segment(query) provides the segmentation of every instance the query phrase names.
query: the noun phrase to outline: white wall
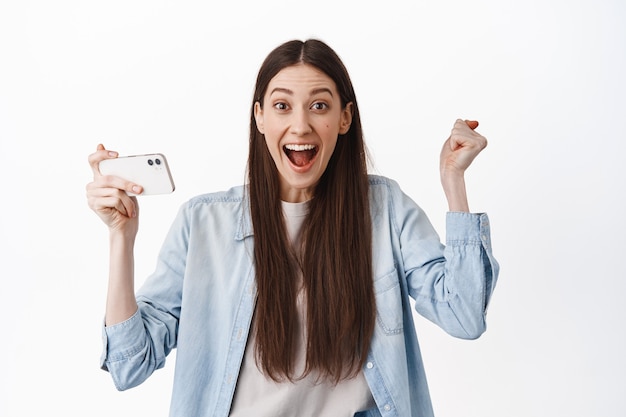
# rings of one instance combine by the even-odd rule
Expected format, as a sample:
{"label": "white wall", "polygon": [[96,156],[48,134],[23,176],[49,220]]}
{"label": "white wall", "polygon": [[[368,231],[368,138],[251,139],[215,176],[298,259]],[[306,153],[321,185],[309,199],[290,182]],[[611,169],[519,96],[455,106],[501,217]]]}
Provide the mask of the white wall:
{"label": "white wall", "polygon": [[270,0],[254,2],[84,1],[7,1],[0,3],[0,177],[3,183],[0,223],[0,338],[0,416],[67,415],[167,415],[174,361],[142,386],[122,394],[115,391],[109,376],[98,369],[107,269],[107,232],[85,203],[84,188],[91,175],[86,159],[100,141],[123,154],[157,151],[168,155],[178,188],[173,195],[141,198],[142,218],[136,253],[138,283],[152,270],[160,244],[178,206],[192,195],[238,185],[244,180],[249,106],[256,72],[266,53],[287,39],[317,37],[328,42],[342,56],[353,78],[377,173],[393,177],[427,212],[443,237],[445,201],[438,182],[438,152],[456,117],[478,119],[490,144],[467,174],[472,210],[490,212],[495,253],[503,269],[489,313],[489,330],[479,341],[455,340],[421,318],[417,322],[437,416],[623,416],[625,412],[625,266],[624,165],[626,73],[626,6],[620,0],[526,1],[334,2],[293,2]]}

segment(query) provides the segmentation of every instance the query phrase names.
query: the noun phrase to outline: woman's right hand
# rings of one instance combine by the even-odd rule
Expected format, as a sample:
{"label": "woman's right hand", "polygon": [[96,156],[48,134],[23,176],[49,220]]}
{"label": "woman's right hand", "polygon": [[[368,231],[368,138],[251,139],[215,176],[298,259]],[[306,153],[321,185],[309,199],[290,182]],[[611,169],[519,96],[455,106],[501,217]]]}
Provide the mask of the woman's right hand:
{"label": "woman's right hand", "polygon": [[144,191],[141,186],[115,176],[104,176],[99,172],[99,162],[106,159],[112,159],[118,156],[117,152],[106,150],[103,145],[99,144],[95,153],[89,155],[88,160],[93,172],[94,178],[86,187],[87,198],[89,207],[98,215],[109,228],[110,232],[121,232],[125,235],[134,238],[138,229],[138,219],[139,207],[136,197],[129,196],[125,191],[135,194],[140,194]]}

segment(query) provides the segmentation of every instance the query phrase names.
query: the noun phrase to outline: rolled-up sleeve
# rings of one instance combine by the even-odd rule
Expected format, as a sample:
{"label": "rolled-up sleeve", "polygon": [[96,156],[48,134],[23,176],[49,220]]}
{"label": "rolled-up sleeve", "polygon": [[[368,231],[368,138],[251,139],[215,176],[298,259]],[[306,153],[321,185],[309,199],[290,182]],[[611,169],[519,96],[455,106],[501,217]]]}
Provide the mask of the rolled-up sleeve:
{"label": "rolled-up sleeve", "polygon": [[101,361],[101,368],[111,374],[115,385],[118,390],[125,390],[137,386],[147,379],[154,371],[161,368],[165,365],[166,357],[175,346],[176,322],[169,314],[162,312],[140,301],[139,308],[135,314],[126,321],[103,328],[103,342],[104,346]]}
{"label": "rolled-up sleeve", "polygon": [[446,247],[444,251],[445,265],[444,272],[446,303],[453,312],[455,318],[458,323],[458,328],[454,329],[454,319],[447,323],[446,330],[458,337],[473,339],[479,337],[486,329],[486,310],[498,277],[499,266],[492,253],[489,217],[484,213],[471,213],[449,212],[446,217]]}
{"label": "rolled-up sleeve", "polygon": [[476,339],[486,330],[486,310],[498,276],[499,266],[492,253],[489,218],[486,213],[448,212],[446,216],[446,245],[442,244],[440,239],[426,215],[419,206],[397,188],[392,186],[393,202],[404,274],[409,293],[415,301],[415,308],[418,313],[436,324],[449,334],[464,339]]}

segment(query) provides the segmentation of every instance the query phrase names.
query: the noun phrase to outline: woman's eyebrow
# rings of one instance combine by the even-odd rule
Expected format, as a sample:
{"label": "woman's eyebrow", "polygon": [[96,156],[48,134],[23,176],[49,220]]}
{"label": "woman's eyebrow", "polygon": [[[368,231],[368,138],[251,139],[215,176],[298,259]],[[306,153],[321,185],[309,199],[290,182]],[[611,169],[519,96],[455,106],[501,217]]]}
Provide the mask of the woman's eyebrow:
{"label": "woman's eyebrow", "polygon": [[[331,98],[333,96],[332,89],[325,87],[315,89],[311,90],[310,95],[314,95],[322,93],[326,93],[330,94]],[[287,88],[281,87],[276,87],[270,92],[270,96],[277,92],[284,93],[290,95],[294,95],[293,91]]]}
{"label": "woman's eyebrow", "polygon": [[313,95],[319,94],[322,93],[326,93],[330,94],[331,97],[333,97],[333,93],[332,93],[331,89],[330,89],[326,87],[321,87],[323,88],[319,88],[312,90],[310,94]]}
{"label": "woman's eyebrow", "polygon": [[280,87],[276,87],[270,92],[270,96],[275,93],[277,92],[281,92],[289,95],[293,95],[294,94],[292,90],[286,88]]}

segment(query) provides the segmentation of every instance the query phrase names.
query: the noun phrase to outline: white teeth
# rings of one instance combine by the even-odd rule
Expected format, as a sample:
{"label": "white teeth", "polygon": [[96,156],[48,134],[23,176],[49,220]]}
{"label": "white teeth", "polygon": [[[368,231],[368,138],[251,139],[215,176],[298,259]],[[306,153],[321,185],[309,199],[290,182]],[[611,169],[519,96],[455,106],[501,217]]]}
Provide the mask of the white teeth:
{"label": "white teeth", "polygon": [[305,144],[301,145],[297,144],[288,144],[284,146],[286,147],[285,148],[291,151],[304,151],[311,150],[315,149],[315,146],[310,144]]}

